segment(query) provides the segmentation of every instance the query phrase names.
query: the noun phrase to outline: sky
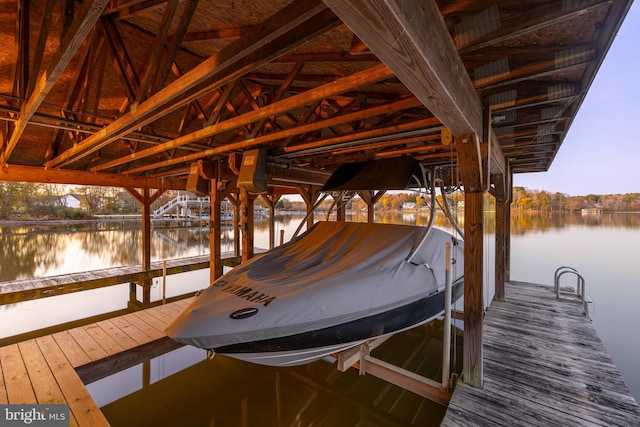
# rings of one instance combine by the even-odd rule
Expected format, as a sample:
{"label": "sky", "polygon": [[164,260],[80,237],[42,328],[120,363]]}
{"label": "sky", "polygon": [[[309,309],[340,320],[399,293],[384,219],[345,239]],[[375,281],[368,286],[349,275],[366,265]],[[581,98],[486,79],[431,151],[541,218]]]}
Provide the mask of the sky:
{"label": "sky", "polygon": [[542,173],[514,174],[513,185],[535,190],[543,190],[554,193],[559,192],[571,195],[640,193],[640,130],[636,130],[634,125],[640,123],[640,4],[637,0],[631,7],[592,84],[549,170]]}

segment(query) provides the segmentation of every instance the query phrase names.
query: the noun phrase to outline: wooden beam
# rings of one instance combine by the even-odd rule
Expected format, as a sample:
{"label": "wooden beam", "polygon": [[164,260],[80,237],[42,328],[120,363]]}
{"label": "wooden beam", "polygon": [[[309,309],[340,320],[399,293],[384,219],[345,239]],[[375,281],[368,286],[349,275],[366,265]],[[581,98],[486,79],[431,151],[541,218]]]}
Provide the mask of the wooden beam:
{"label": "wooden beam", "polygon": [[10,139],[0,159],[0,163],[6,163],[20,138],[29,121],[46,97],[93,27],[107,4],[109,0],[87,0],[82,6],[77,18],[74,20],[47,71],[43,73],[27,103],[21,109],[21,114],[16,124]]}
{"label": "wooden beam", "polygon": [[197,66],[140,104],[135,111],[130,111],[100,131],[46,163],[47,167],[63,166],[80,159],[120,138],[134,130],[151,122],[187,104],[203,95],[234,80],[240,76],[268,62],[279,55],[336,26],[339,22],[333,14],[329,14],[320,0],[297,0],[267,20],[244,37],[237,40]]}
{"label": "wooden beam", "polygon": [[165,74],[159,69],[158,65],[162,63],[162,56],[166,41],[168,36],[168,32],[180,0],[168,0],[165,6],[164,12],[158,25],[157,32],[152,49],[147,56],[147,59],[137,92],[135,102],[137,103],[142,101],[148,97],[149,88],[153,88],[153,83],[159,73]]}
{"label": "wooden beam", "polygon": [[129,102],[133,102],[140,83],[139,77],[126,50],[122,39],[114,22],[104,19],[101,22],[101,27],[105,38],[108,44],[115,63],[114,68],[121,80],[126,92]]}
{"label": "wooden beam", "polygon": [[455,134],[466,134],[475,133],[481,140],[483,128],[482,106],[464,66],[456,50],[435,0],[323,0],[354,33],[384,62],[418,99],[448,128]]}
{"label": "wooden beam", "polygon": [[[383,65],[379,65],[328,84],[268,105],[259,109],[231,118],[222,122],[212,124],[204,128],[175,139],[94,167],[91,171],[99,171],[153,155],[226,132],[257,121],[285,112],[295,109],[300,107],[352,89],[357,86],[376,82],[392,76],[391,71]],[[286,130],[258,137],[246,139],[238,144],[231,144],[197,153],[201,158],[252,146],[256,146],[262,143],[285,137],[283,133],[291,130]],[[140,172],[144,169],[136,168],[135,172],[127,171],[131,173]],[[318,127],[317,122],[306,126]],[[150,166],[144,170],[152,169],[158,166]],[[310,130],[303,128],[301,134]],[[349,120],[339,119],[345,122]],[[187,159],[187,161],[196,159]],[[416,105],[415,101],[412,105]]]}
{"label": "wooden beam", "polygon": [[[253,138],[248,138],[191,154],[123,171],[124,174],[134,174],[157,168],[195,160],[231,152],[237,150],[244,150],[266,144],[268,142],[325,128],[335,125],[375,116],[381,114],[409,108],[420,103],[414,98],[406,98],[392,103],[379,105],[368,109],[357,111],[353,113],[343,115],[272,133]],[[159,146],[148,149],[150,151]],[[197,131],[193,133],[201,132]]]}
{"label": "wooden beam", "polygon": [[161,178],[130,176],[126,176],[118,174],[98,173],[94,173],[76,170],[46,169],[37,167],[13,165],[0,165],[0,181],[29,182],[81,185],[89,185],[115,187],[123,187],[142,188],[146,187],[160,189],[185,190],[186,180],[180,180]]}
{"label": "wooden beam", "polygon": [[156,92],[160,87],[164,85],[174,62],[185,35],[198,4],[198,0],[188,0],[186,3],[178,24],[177,29],[169,39],[168,51],[163,59],[162,64],[151,89],[152,93]]}

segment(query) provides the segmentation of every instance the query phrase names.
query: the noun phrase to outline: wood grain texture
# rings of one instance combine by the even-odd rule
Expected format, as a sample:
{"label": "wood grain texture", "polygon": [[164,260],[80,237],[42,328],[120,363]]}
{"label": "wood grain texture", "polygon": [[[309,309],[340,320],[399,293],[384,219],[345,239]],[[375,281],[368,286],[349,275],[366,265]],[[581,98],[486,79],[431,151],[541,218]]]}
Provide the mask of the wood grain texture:
{"label": "wood grain texture", "polygon": [[617,425],[622,426],[640,425],[640,409],[596,332],[590,319],[584,315],[579,301],[557,300],[551,287],[512,282],[505,285],[505,301],[494,300],[484,319],[484,381],[482,389],[459,383],[456,387],[442,425],[447,426],[511,425],[547,426],[551,425],[574,426],[592,425],[597,426]]}

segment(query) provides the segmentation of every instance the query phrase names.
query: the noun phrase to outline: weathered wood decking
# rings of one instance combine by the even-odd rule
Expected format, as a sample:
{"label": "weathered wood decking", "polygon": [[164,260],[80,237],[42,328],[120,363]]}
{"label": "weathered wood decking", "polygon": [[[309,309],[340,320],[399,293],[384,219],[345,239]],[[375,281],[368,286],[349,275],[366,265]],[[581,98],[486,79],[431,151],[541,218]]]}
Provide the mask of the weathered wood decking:
{"label": "weathered wood decking", "polygon": [[[87,290],[129,282],[139,282],[162,276],[163,268],[161,260],[152,263],[150,271],[144,271],[141,265],[134,265],[109,268],[79,273],[68,274],[43,278],[29,279],[0,283],[0,305],[20,302],[34,299]],[[167,275],[176,274],[200,269],[209,268],[210,256],[206,255],[167,260]],[[240,257],[235,256],[233,252],[222,253],[222,265],[234,266],[240,262]]]}
{"label": "weathered wood decking", "polygon": [[86,426],[97,427],[110,425],[89,394],[78,372],[85,367],[93,368],[92,363],[109,359],[120,359],[127,354],[127,350],[136,349],[163,341],[165,325],[188,304],[189,299],[155,307],[46,336],[6,346],[0,348],[0,404],[70,404],[71,426]]}
{"label": "weathered wood decking", "polygon": [[512,282],[506,286],[505,302],[493,302],[484,319],[484,385],[481,390],[459,382],[454,392],[442,426],[487,426],[491,425],[566,426],[603,425],[640,426],[640,408],[627,387],[589,319],[583,314],[581,305],[576,302],[558,301],[550,287]]}

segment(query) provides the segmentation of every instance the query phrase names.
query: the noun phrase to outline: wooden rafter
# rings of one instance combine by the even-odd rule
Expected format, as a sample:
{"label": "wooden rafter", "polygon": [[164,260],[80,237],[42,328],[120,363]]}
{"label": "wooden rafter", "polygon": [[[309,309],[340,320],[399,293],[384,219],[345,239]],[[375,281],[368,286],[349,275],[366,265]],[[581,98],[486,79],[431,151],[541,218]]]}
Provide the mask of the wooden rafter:
{"label": "wooden rafter", "polygon": [[137,111],[131,111],[112,123],[103,130],[68,150],[46,164],[47,167],[62,166],[84,157],[139,127],[152,121],[233,80],[244,73],[265,63],[282,53],[337,25],[339,21],[333,14],[327,14],[325,7],[319,0],[308,1],[298,0],[276,14],[257,29],[223,49],[217,54],[197,66],[138,106]]}
{"label": "wooden rafter", "polygon": [[294,135],[301,134],[329,127],[335,125],[361,119],[367,117],[372,117],[385,112],[404,109],[419,105],[419,101],[415,98],[406,98],[394,103],[387,104],[324,120],[315,122],[305,125],[259,136],[260,137],[250,138],[214,148],[204,150],[196,153],[166,161],[151,164],[123,171],[126,174],[133,174],[161,167],[169,166],[184,162],[188,162],[199,159],[210,157],[237,150],[244,150],[262,145],[274,140],[285,138]]}
{"label": "wooden rafter", "polygon": [[[27,94],[31,94],[35,87],[37,77],[40,70],[42,59],[44,55],[47,39],[51,25],[52,17],[57,2],[54,0],[47,0],[44,14],[42,17],[36,49],[31,68],[32,72],[29,78],[29,83],[27,91]],[[26,28],[28,28],[27,24]]]}
{"label": "wooden rafter", "polygon": [[16,46],[14,50],[14,59],[12,65],[11,79],[13,83],[13,95],[21,99],[25,99],[27,95],[27,87],[29,79],[29,8],[29,0],[17,0],[18,18],[16,24]]}
{"label": "wooden rafter", "polygon": [[136,103],[141,102],[148,97],[149,88],[153,89],[153,81],[157,79],[157,73],[165,74],[158,64],[162,64],[162,56],[166,41],[168,36],[168,32],[179,4],[179,0],[169,0],[166,5],[161,19],[158,25],[157,32],[152,49],[148,56],[136,95]]}
{"label": "wooden rafter", "polygon": [[175,61],[179,48],[183,41],[184,36],[188,28],[197,6],[199,0],[188,0],[178,23],[176,32],[168,38],[168,45],[166,48],[167,51],[163,57],[155,77],[154,83],[151,88],[151,92],[155,93],[158,89],[164,85],[172,68],[177,68]]}
{"label": "wooden rafter", "polygon": [[108,43],[115,65],[115,69],[121,80],[126,91],[129,102],[133,102],[140,84],[140,80],[129,56],[115,23],[109,20],[100,20],[104,36]]}
{"label": "wooden rafter", "polygon": [[95,171],[104,170],[122,164],[160,153],[169,149],[181,146],[219,134],[223,132],[232,130],[245,125],[256,122],[265,118],[309,104],[340,93],[362,84],[371,83],[387,78],[392,74],[386,66],[376,66],[370,69],[352,75],[328,85],[305,92],[268,105],[264,107],[209,126],[163,144],[152,147],[129,156],[124,157],[97,166],[91,169]]}
{"label": "wooden rafter", "polygon": [[46,73],[42,75],[29,99],[22,109],[20,117],[16,123],[11,138],[0,159],[0,163],[6,163],[20,138],[29,121],[53,86],[95,24],[107,3],[107,0],[92,0],[84,3],[78,17],[74,21],[56,55]]}

